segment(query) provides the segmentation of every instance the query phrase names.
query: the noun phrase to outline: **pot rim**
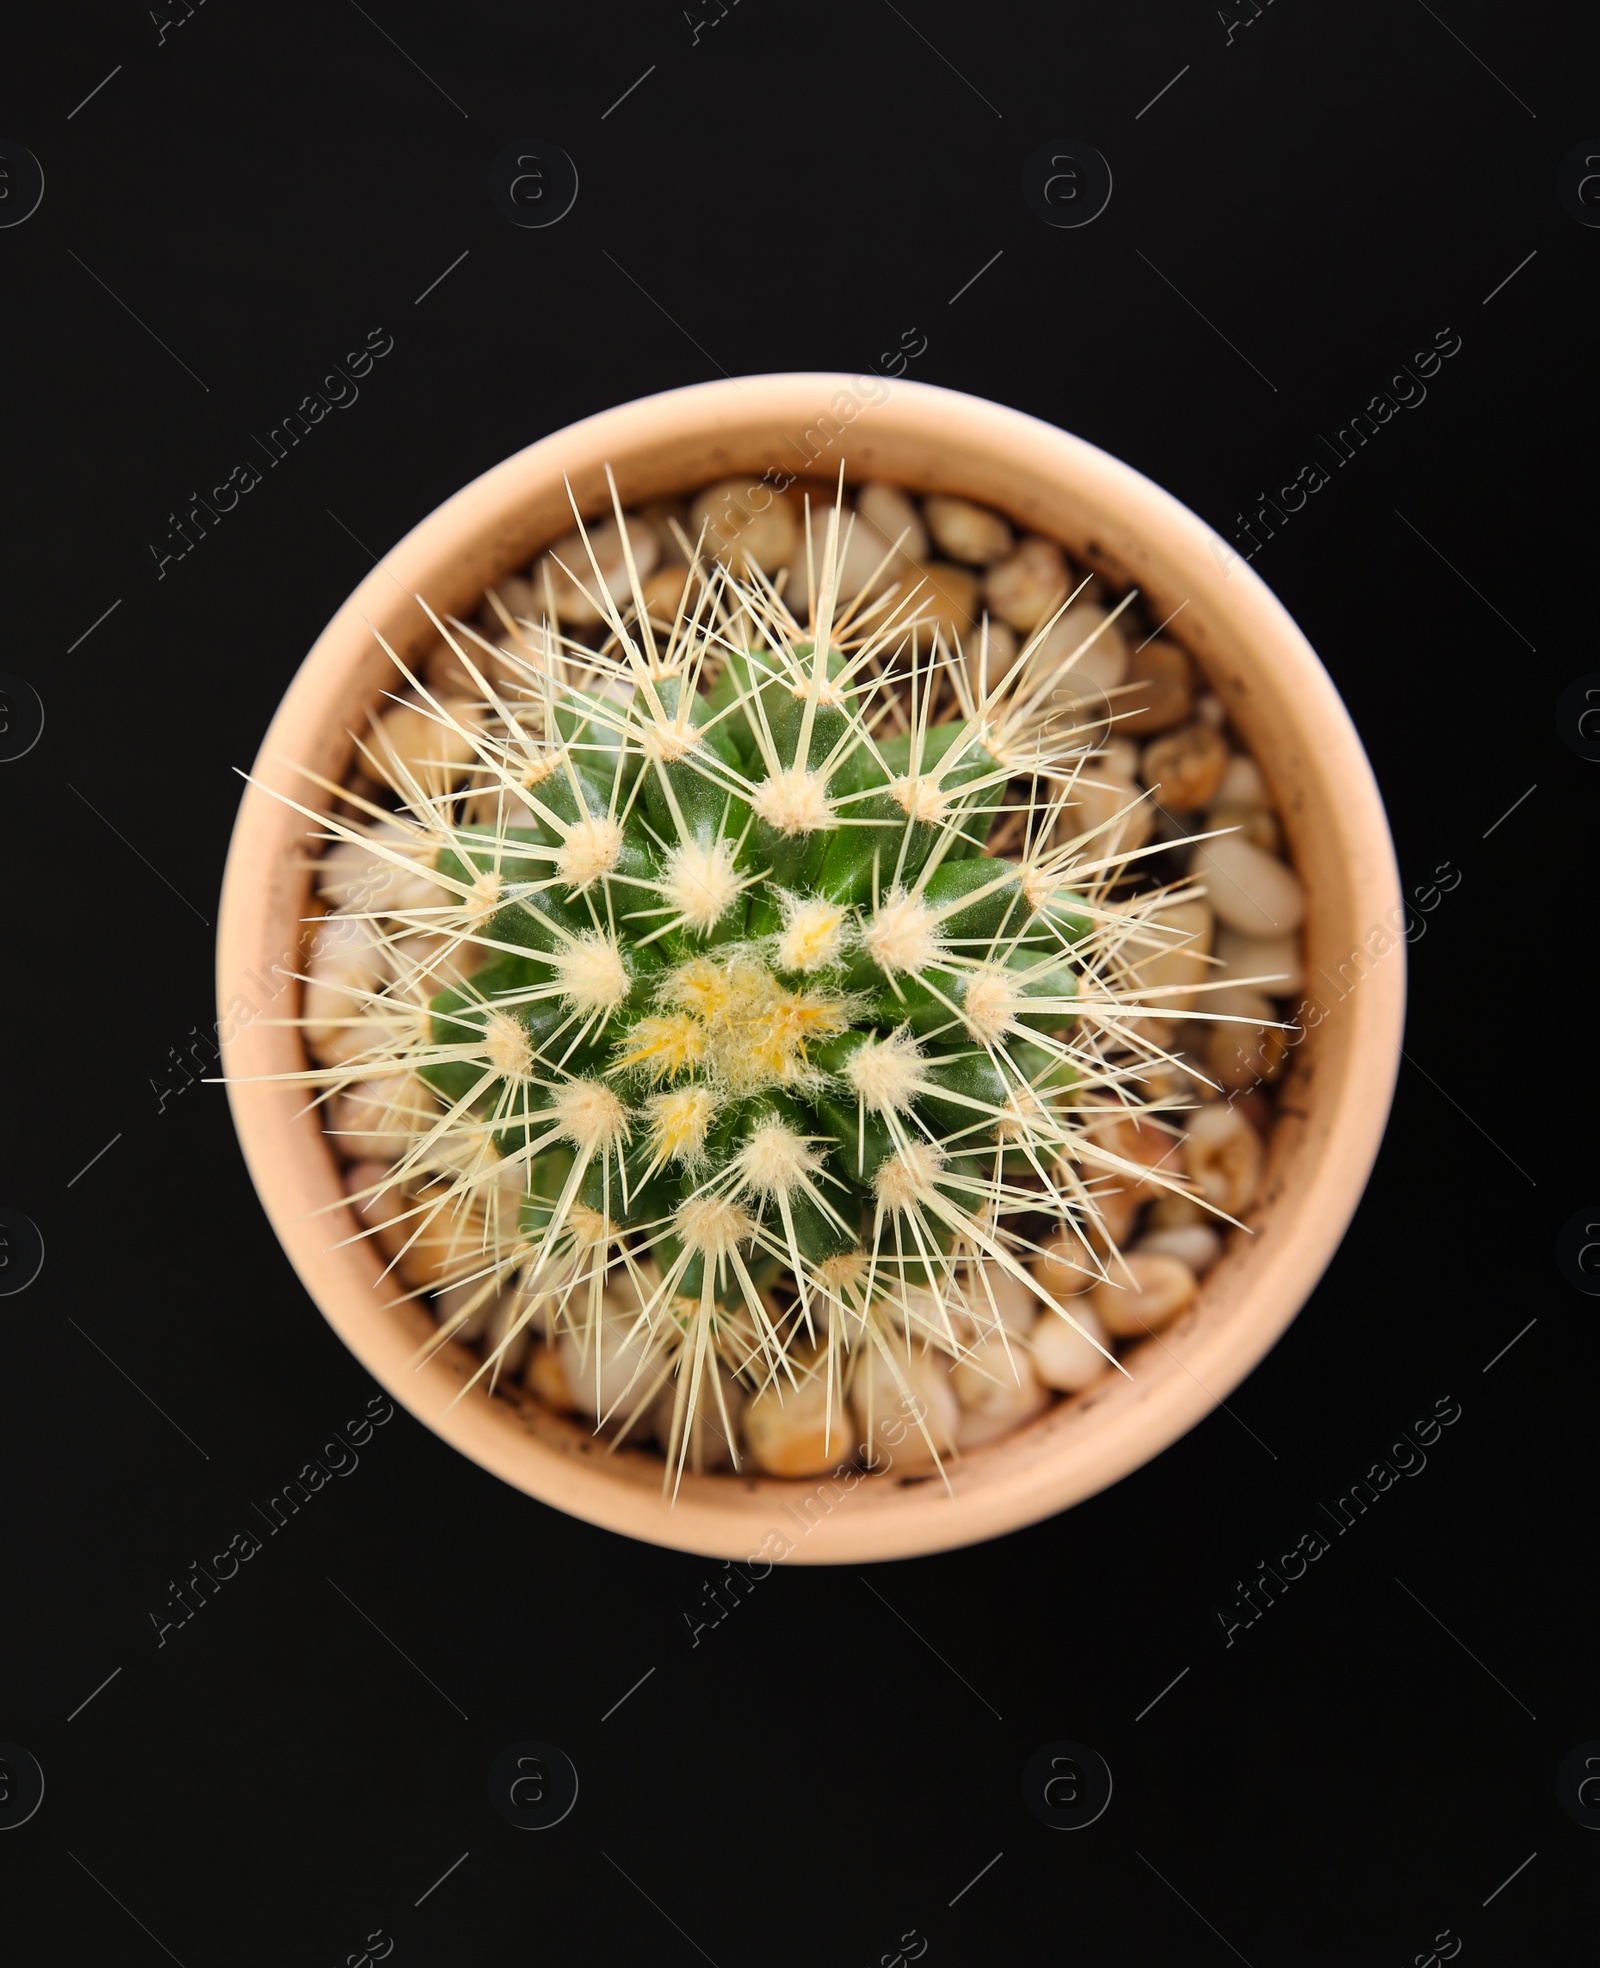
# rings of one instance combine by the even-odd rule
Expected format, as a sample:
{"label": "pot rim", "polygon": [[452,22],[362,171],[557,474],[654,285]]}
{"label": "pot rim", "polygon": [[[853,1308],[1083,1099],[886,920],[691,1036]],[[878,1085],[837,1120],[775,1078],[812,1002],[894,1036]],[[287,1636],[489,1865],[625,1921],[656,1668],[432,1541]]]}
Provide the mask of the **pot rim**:
{"label": "pot rim", "polygon": [[[1193,620],[1216,620],[1277,686],[1329,795],[1347,923],[1377,924],[1400,905],[1399,878],[1382,802],[1364,751],[1328,673],[1267,585],[1196,515],[1142,474],[1084,440],[1010,407],[923,382],[800,371],[692,384],[602,411],[524,447],[449,497],[380,559],[331,619],[292,679],[262,743],[234,828],[221,894],[217,954],[219,1035],[242,997],[253,1013],[223,1046],[223,1068],[242,1151],[264,1209],[302,1282],[338,1334],[392,1397],[463,1454],[529,1494],[600,1526],[668,1547],[735,1559],[766,1551],[777,1532],[794,1562],[860,1562],[959,1547],[1037,1521],[1091,1495],[1150,1460],[1218,1406],[1281,1336],[1323,1273],[1358,1203],[1382,1136],[1398,1070],[1405,992],[1404,942],[1342,1001],[1342,1063],[1305,1148],[1287,1196],[1269,1194],[1261,1228],[1292,1201],[1292,1232],[1249,1254],[1238,1302],[1207,1322],[1187,1318],[1157,1342],[1182,1370],[1154,1361],[1131,1397],[1119,1385],[1111,1417],[1088,1415],[1108,1398],[1091,1390],[953,1466],[951,1496],[936,1479],[686,1477],[674,1508],[659,1496],[659,1459],[628,1450],[611,1457],[571,1424],[477,1389],[451,1406],[477,1361],[453,1345],[415,1372],[411,1356],[434,1323],[419,1306],[387,1304],[372,1288],[379,1266],[369,1246],[335,1241],[307,1210],[333,1210],[341,1193],[333,1156],[297,1094],[259,1081],[303,1062],[293,1029],[260,1016],[241,980],[260,971],[302,916],[308,877],[292,874],[284,845],[291,832],[303,857],[306,824],[264,788],[270,784],[317,803],[284,761],[308,759],[353,699],[352,670],[371,663],[373,623],[393,625],[396,602],[471,567],[481,587],[519,563],[518,516],[537,506],[548,515],[565,474],[587,513],[604,497],[603,463],[645,470],[651,459],[693,445],[771,450],[797,426],[809,437],[822,403],[865,419],[859,459],[887,441],[990,464],[1007,482],[1059,488],[1112,539],[1123,532],[1150,556],[1148,593],[1181,579],[1203,603]],[[1070,1408],[1087,1419],[1071,1431],[1051,1420]],[[567,528],[545,524],[536,548]],[[678,480],[678,491],[728,473]]]}

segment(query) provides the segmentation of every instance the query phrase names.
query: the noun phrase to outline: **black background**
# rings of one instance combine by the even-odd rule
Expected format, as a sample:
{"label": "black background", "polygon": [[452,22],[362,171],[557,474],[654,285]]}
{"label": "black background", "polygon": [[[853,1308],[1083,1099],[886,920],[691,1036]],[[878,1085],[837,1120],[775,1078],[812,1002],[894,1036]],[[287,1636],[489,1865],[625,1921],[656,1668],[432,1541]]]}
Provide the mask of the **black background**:
{"label": "black background", "polygon": [[[1556,701],[1593,655],[1594,263],[1600,240],[1557,200],[1561,158],[1600,131],[1594,18],[1550,5],[1293,0],[1217,9],[744,0],[696,38],[680,7],[202,4],[164,36],[141,6],[36,8],[8,28],[0,129],[43,163],[42,206],[0,239],[5,652],[47,707],[42,742],[0,772],[6,843],[8,1116],[0,1197],[44,1231],[41,1278],[0,1305],[5,1529],[0,1732],[44,1767],[41,1811],[0,1838],[0,1940],[28,1962],[341,1963],[381,1928],[404,1963],[567,1959],[875,1964],[915,1928],[929,1965],[1050,1952],[1085,1962],[1412,1963],[1448,1928],[1470,1963],[1568,1961],[1593,1944],[1593,1837],[1559,1807],[1559,1760],[1600,1730],[1593,1629],[1593,1308],[1557,1268],[1558,1230],[1596,1196],[1586,975],[1593,767],[1560,742]],[[178,1085],[170,1051],[211,1027],[211,928],[239,781],[302,654],[374,557],[464,482],[533,439],[604,406],[720,373],[875,368],[913,327],[928,343],[910,375],[1010,403],[1084,435],[1162,482],[1223,533],[1445,328],[1462,349],[1254,561],[1322,654],[1372,754],[1408,890],[1459,870],[1411,953],[1408,1059],[1367,1198],[1307,1310],[1229,1405],[1146,1468],[1067,1515],[979,1548],[870,1572],[781,1567],[691,1645],[713,1565],[596,1531],[503,1488],[402,1412],[224,1593],[158,1646],[151,1614],[375,1391],[300,1288],[253,1198],[219,1088]],[[1398,1489],[1230,1648],[1211,1612],[1443,1396],[1463,1415]],[[370,329],[396,343],[342,411],[159,580],[150,545]],[[514,1830],[487,1802],[490,1762],[528,1736],[559,1744],[580,1773],[577,1808],[553,1831]],[[1085,1832],[1048,1830],[1023,1803],[1024,1764],[1060,1737],[1092,1744],[1114,1772],[1111,1808]],[[1097,145],[1115,178],[1108,210],[1078,231],[1042,224],[1022,196],[1029,155],[1069,138]],[[558,226],[521,231],[490,205],[490,160],[533,138],[569,151],[581,189]]]}

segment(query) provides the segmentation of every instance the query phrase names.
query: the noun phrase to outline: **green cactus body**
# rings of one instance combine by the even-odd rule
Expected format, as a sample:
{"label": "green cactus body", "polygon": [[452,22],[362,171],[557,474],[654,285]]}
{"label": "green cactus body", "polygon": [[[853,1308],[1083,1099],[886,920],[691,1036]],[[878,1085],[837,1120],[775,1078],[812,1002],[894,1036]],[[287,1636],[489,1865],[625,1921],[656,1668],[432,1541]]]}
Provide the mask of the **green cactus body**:
{"label": "green cactus body", "polygon": [[[391,910],[385,935],[424,940],[456,969],[446,989],[429,962],[360,1012],[372,1018],[372,1046],[309,1078],[337,1087],[386,1075],[424,1082],[439,1106],[391,1172],[406,1223],[459,1225],[457,1277],[520,1295],[517,1322],[596,1333],[607,1283],[631,1278],[656,1378],[627,1397],[635,1412],[675,1373],[680,1413],[699,1409],[714,1359],[755,1390],[814,1370],[819,1346],[841,1392],[855,1351],[905,1358],[913,1340],[953,1351],[979,1266],[1021,1278],[1031,1246],[1007,1219],[1083,1221],[1095,1208],[1077,1169],[1115,1173],[1115,1157],[1086,1145],[1085,1114],[1138,1099],[1108,1034],[1135,1002],[1123,948],[1149,912],[1109,897],[1115,872],[1088,848],[1048,844],[1084,746],[999,689],[977,701],[956,652],[913,628],[904,604],[834,610],[831,532],[813,621],[804,628],[768,582],[709,568],[664,639],[635,604],[607,609],[607,648],[571,652],[533,625],[520,689],[491,686],[466,635],[450,641],[482,686],[483,703],[465,725],[424,694],[426,714],[471,738],[465,786],[408,797],[409,858],[436,891],[430,904]],[[987,845],[1004,812],[1012,851]]]}

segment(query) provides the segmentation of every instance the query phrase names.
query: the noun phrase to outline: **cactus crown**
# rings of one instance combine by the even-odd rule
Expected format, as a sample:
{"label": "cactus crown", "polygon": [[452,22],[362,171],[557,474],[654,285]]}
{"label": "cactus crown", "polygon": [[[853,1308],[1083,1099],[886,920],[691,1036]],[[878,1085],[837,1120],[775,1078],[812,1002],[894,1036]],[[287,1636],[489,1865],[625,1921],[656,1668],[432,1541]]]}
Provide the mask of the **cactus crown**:
{"label": "cactus crown", "polygon": [[400,892],[375,907],[346,907],[389,952],[391,981],[353,987],[341,1061],[303,1076],[330,1092],[361,1080],[395,1086],[410,1144],[383,1182],[406,1236],[446,1239],[449,1277],[485,1296],[514,1289],[521,1322],[598,1334],[607,1283],[633,1281],[637,1339],[653,1366],[625,1399],[639,1410],[677,1375],[676,1464],[721,1368],[753,1387],[825,1371],[840,1392],[861,1356],[898,1378],[914,1342],[957,1354],[997,1324],[995,1291],[1038,1247],[1014,1225],[1021,1216],[1094,1226],[1096,1178],[1128,1167],[1084,1132],[1097,1115],[1141,1107],[1140,1074],[1162,1055],[1138,994],[1137,962],[1163,935],[1149,915],[1172,894],[1111,892],[1125,865],[1066,824],[1071,786],[1106,729],[1083,727],[1067,664],[1042,677],[1031,660],[1052,615],[1002,678],[918,621],[918,592],[886,570],[846,607],[834,598],[843,532],[842,485],[800,608],[754,567],[737,576],[683,542],[694,570],[670,628],[651,620],[636,575],[620,605],[592,567],[571,570],[610,627],[602,650],[569,643],[547,624],[519,624],[520,656],[440,623],[476,696],[450,703],[408,677],[457,777],[362,746],[366,765],[400,794],[399,812],[371,803],[363,820],[313,818],[392,869]]}

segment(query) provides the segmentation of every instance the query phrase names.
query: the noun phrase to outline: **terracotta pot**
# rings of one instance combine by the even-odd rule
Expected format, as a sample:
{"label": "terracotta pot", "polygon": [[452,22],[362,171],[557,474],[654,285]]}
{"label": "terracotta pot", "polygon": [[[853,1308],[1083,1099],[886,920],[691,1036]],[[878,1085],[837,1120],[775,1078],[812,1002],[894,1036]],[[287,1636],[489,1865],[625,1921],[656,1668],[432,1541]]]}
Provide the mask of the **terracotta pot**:
{"label": "terracotta pot", "polygon": [[1227,1396],[1285,1330],[1322,1273],[1354,1210],[1380,1142],[1396,1076],[1405,989],[1398,876],[1381,801],[1362,747],[1325,670],[1269,589],[1197,517],[1145,478],[1085,442],[1008,408],[916,382],[796,373],[699,384],[610,410],[533,444],[458,492],[389,552],[333,617],[290,685],[253,768],[256,778],[313,806],[322,798],[285,760],[340,779],[350,754],[348,732],[395,674],[371,627],[411,660],[437,640],[413,595],[422,592],[440,613],[470,613],[482,591],[570,527],[565,474],[586,517],[607,508],[602,466],[612,464],[625,504],[776,466],[833,478],[842,455],[849,475],[968,496],[1058,540],[1117,584],[1137,581],[1157,622],[1183,606],[1176,626],[1266,773],[1308,895],[1307,974],[1325,1013],[1294,1053],[1260,1202],[1204,1283],[1198,1307],[1085,1393],[952,1466],[953,1498],[936,1477],[685,1478],[675,1508],[661,1497],[661,1461],[644,1451],[606,1452],[581,1423],[480,1390],[446,1411],[477,1359],[454,1345],[417,1372],[410,1363],[434,1321],[378,1279],[379,1259],[339,1208],[339,1167],[300,1091],[251,1082],[304,1064],[296,1029],[267,1021],[291,1008],[287,993],[268,1006],[272,965],[296,949],[310,894],[305,819],[260,789],[246,790],[231,846],[220,908],[218,987],[233,1112],[254,1184],[296,1271],[334,1329],[389,1393],[463,1454],[544,1502],[638,1539],[722,1557],[853,1563],[955,1547],[1031,1523],[1096,1492],[1160,1452]]}

